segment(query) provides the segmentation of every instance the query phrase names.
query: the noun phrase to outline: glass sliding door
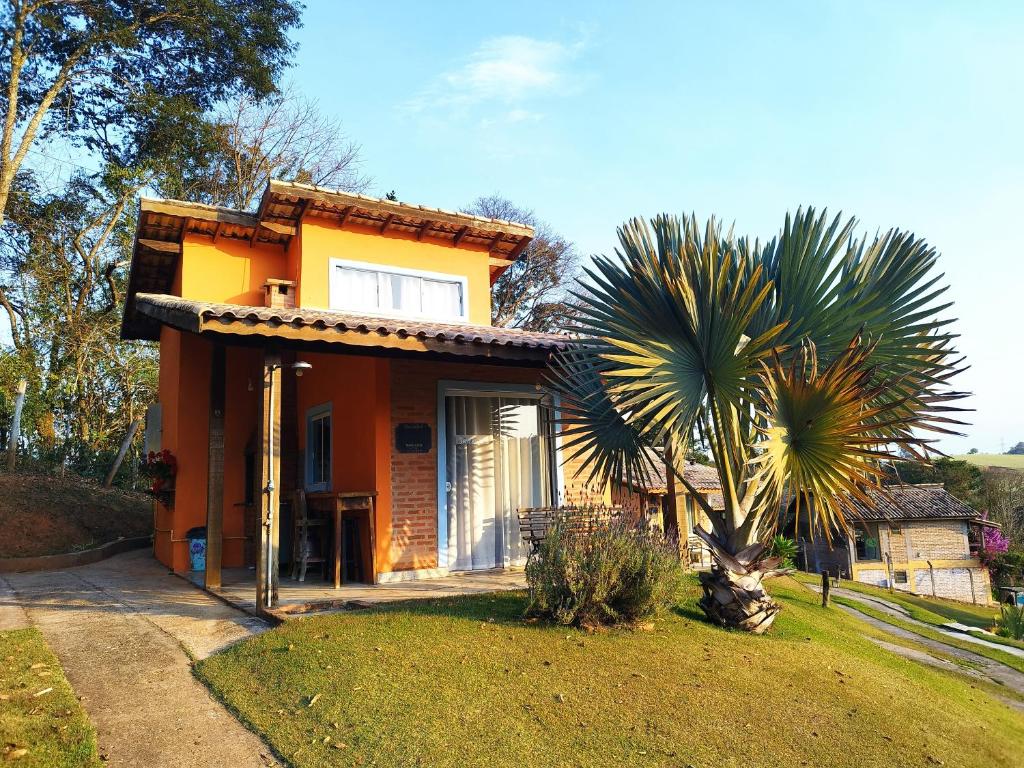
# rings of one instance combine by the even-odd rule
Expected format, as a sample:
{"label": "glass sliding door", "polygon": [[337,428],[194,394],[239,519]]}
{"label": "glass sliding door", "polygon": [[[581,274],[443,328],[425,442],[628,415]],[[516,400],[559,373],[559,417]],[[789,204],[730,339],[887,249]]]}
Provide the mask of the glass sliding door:
{"label": "glass sliding door", "polygon": [[527,553],[520,536],[517,513],[521,508],[551,505],[553,496],[555,465],[550,412],[538,398],[466,394],[446,396],[445,403],[447,454],[446,475],[449,566],[452,570],[477,570],[524,564]]}

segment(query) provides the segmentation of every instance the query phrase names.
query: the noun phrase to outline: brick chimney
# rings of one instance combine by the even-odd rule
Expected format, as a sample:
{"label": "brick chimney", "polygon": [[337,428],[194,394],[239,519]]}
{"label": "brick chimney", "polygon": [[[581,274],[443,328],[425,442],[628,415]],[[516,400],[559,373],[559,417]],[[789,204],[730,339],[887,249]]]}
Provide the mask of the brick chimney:
{"label": "brick chimney", "polygon": [[276,279],[270,278],[264,284],[264,298],[265,306],[270,308],[295,309],[295,291],[296,285],[295,281]]}

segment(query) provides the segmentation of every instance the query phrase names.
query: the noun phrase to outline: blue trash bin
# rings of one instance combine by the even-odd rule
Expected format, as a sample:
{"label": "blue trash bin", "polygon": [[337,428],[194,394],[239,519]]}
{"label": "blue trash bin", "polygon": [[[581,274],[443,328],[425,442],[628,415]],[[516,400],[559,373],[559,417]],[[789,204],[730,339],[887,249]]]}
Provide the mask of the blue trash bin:
{"label": "blue trash bin", "polygon": [[190,529],[186,535],[189,547],[190,565],[192,571],[205,571],[206,557],[207,534],[205,526]]}

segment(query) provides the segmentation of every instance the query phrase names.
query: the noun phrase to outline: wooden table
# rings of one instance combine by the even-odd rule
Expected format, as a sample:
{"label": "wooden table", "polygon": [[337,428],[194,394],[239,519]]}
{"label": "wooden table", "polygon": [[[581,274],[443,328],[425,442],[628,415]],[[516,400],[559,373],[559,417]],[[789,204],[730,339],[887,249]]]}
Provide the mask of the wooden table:
{"label": "wooden table", "polygon": [[374,504],[377,491],[346,491],[342,492],[309,493],[307,500],[330,500],[333,514],[333,568],[334,588],[339,589],[342,584],[342,527],[346,513],[361,512],[365,513],[367,524],[369,557],[368,555],[369,572],[365,575],[371,585],[376,582]]}

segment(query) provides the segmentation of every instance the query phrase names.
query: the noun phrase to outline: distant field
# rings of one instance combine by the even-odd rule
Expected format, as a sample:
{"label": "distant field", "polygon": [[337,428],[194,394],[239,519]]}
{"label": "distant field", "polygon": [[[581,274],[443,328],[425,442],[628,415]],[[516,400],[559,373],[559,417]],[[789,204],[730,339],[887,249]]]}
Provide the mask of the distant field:
{"label": "distant field", "polygon": [[1017,470],[1024,471],[1024,455],[990,454],[980,454],[972,454],[955,456],[954,458],[966,461],[976,465],[983,466],[999,467]]}

